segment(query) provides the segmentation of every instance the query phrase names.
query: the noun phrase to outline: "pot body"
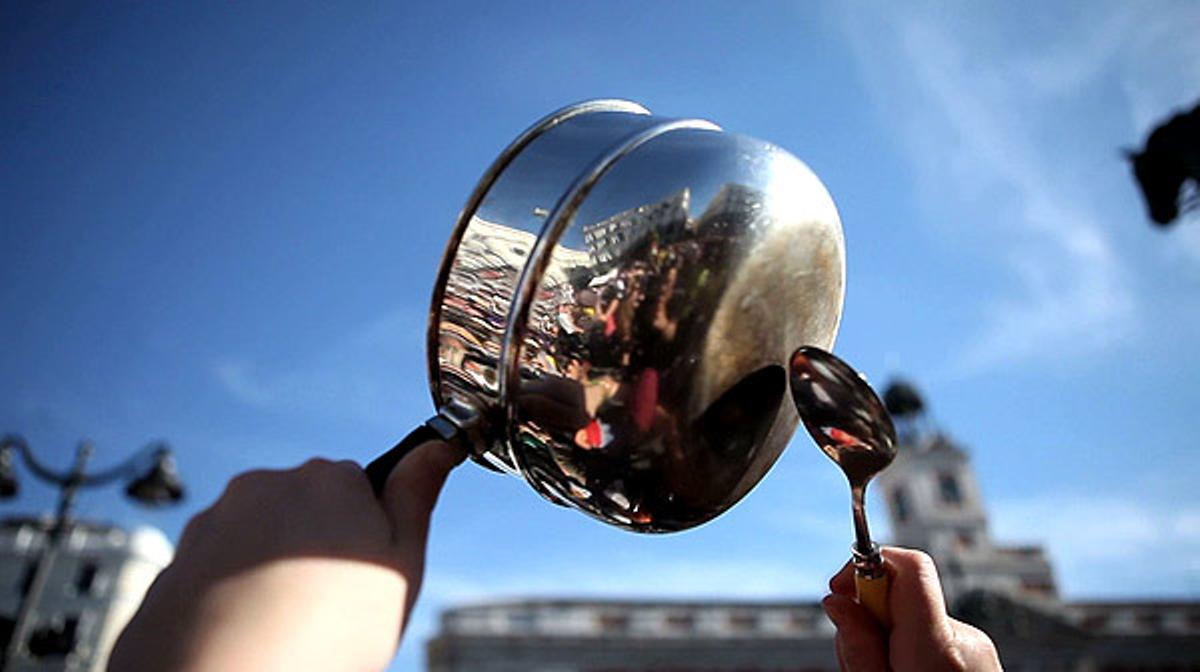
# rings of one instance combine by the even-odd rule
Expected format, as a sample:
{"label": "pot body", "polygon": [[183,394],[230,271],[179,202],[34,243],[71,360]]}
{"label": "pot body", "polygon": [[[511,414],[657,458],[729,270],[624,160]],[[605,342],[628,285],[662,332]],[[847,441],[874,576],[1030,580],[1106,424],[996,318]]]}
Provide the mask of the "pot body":
{"label": "pot body", "polygon": [[758,482],[783,451],[799,420],[786,398],[786,358],[802,344],[830,349],[840,320],[845,278],[844,241],[836,208],[820,181],[796,157],[768,143],[725,132],[708,121],[662,118],[626,101],[592,101],[560,110],[537,123],[510,145],[485,175],[460,216],[435,285],[429,330],[430,384],[436,405],[472,408],[479,418],[467,442],[473,459],[489,467],[520,475],[549,500],[574,506],[606,522],[643,532],[675,531],[703,523],[731,507]]}

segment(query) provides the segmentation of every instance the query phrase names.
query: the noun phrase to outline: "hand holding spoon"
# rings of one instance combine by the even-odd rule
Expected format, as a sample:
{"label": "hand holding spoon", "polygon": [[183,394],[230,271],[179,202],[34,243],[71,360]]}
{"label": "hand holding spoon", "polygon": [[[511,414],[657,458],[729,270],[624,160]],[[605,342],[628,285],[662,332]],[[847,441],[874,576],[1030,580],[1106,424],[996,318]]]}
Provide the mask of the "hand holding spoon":
{"label": "hand holding spoon", "polygon": [[797,410],[809,434],[825,454],[842,468],[850,484],[856,542],[852,549],[858,600],[886,627],[890,627],[887,597],[889,581],[878,546],[870,538],[865,509],[865,490],[870,479],[891,464],[896,454],[895,431],[886,408],[860,374],[836,356],[815,347],[805,346],[793,353],[789,365],[790,387]]}

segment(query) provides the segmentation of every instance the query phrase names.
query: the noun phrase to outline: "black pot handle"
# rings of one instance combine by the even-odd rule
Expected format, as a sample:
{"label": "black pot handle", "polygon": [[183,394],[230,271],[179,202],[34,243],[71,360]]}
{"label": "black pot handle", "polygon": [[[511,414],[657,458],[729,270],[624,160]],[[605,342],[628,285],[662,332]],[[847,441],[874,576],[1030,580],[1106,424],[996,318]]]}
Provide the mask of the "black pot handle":
{"label": "black pot handle", "polygon": [[442,436],[426,424],[422,424],[413,430],[396,445],[369,463],[364,470],[377,497],[382,496],[388,478],[395,467],[402,459],[418,446],[429,441],[443,440]]}
{"label": "black pot handle", "polygon": [[467,449],[474,442],[480,441],[479,432],[479,414],[473,407],[456,400],[450,400],[439,409],[438,413],[413,430],[392,448],[369,463],[364,470],[377,497],[382,495],[391,472],[402,459],[418,446],[429,441],[441,441],[462,446]]}

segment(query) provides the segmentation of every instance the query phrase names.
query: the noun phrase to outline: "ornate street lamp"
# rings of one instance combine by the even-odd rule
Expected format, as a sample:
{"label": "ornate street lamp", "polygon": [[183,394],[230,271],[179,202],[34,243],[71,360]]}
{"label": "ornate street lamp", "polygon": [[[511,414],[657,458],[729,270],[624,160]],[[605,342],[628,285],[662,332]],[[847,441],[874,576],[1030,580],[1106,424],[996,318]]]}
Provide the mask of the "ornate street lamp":
{"label": "ornate street lamp", "polygon": [[8,499],[17,495],[20,489],[15,468],[15,456],[19,455],[30,473],[39,480],[55,485],[60,490],[56,512],[47,529],[48,540],[39,553],[29,590],[24,593],[3,660],[7,662],[16,660],[32,634],[31,613],[44,591],[53,561],[61,541],[72,525],[72,509],[77,491],[82,488],[97,487],[123,479],[127,481],[126,494],[137,502],[151,507],[179,502],[185,494],[170,450],[164,442],[152,443],[115,466],[98,472],[88,473],[86,468],[94,448],[88,440],[79,443],[71,470],[63,472],[49,468],[38,460],[22,437],[10,434],[0,439],[0,499]]}

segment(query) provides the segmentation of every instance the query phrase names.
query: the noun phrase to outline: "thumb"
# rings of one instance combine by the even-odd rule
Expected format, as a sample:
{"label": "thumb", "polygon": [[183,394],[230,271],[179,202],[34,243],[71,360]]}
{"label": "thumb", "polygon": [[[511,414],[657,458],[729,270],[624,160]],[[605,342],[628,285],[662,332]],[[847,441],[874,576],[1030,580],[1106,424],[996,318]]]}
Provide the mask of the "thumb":
{"label": "thumb", "polygon": [[451,470],[465,459],[466,454],[463,449],[441,441],[429,441],[420,445],[401,460],[388,477],[382,499],[384,509],[392,525],[394,543],[406,548],[423,547],[428,532],[429,520],[440,492]]}
{"label": "thumb", "polygon": [[833,594],[824,598],[822,605],[826,613],[837,629],[835,644],[841,668],[847,672],[883,672],[888,670],[888,654],[885,635],[876,621],[864,607],[845,595]]}

